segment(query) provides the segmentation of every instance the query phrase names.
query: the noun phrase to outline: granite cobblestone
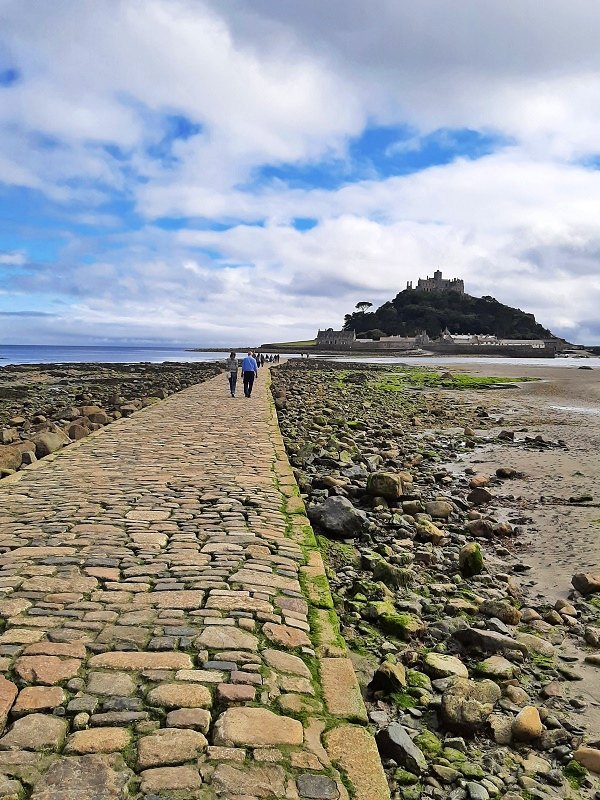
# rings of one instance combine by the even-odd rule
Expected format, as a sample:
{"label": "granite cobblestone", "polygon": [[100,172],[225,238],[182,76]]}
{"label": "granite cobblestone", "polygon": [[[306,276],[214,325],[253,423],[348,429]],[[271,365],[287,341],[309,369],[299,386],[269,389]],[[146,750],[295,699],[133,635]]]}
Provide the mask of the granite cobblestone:
{"label": "granite cobblestone", "polygon": [[[59,800],[66,785],[80,800],[159,797],[176,790],[178,798],[245,798],[348,797],[345,781],[321,739],[324,731],[365,717],[351,665],[342,648],[331,649],[319,632],[311,629],[304,581],[322,574],[322,560],[309,556],[314,543],[285,453],[268,391],[268,376],[261,375],[251,400],[228,398],[223,376],[189,388],[77,442],[54,459],[27,468],[0,484],[0,667],[5,677],[0,679],[0,779],[10,783],[13,794],[42,800]],[[375,754],[369,768],[384,777]],[[343,752],[343,775],[352,774]],[[377,797],[389,797],[382,782]]]}

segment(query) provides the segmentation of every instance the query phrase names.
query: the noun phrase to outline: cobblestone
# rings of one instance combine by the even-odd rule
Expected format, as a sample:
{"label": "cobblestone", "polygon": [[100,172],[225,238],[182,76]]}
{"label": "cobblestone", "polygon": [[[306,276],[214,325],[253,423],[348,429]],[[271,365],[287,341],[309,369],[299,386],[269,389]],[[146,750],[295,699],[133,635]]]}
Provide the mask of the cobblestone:
{"label": "cobblestone", "polygon": [[[345,652],[318,662],[316,655],[324,643],[309,625],[310,605],[301,588],[320,561],[285,453],[263,374],[250,400],[228,398],[224,376],[189,388],[77,442],[47,461],[38,461],[0,483],[0,613],[7,623],[0,637],[0,670],[15,680],[0,679],[0,770],[23,796],[41,800],[148,798],[175,790],[180,798],[212,797],[347,797],[338,766],[357,783],[350,788],[357,800],[389,798],[372,738],[365,727],[348,727],[346,718],[366,719],[354,674]],[[354,768],[344,735],[335,737],[336,725],[343,725],[361,745],[360,768]],[[334,746],[329,754],[321,737],[327,727]],[[371,777],[367,788],[361,776],[366,770]]]}

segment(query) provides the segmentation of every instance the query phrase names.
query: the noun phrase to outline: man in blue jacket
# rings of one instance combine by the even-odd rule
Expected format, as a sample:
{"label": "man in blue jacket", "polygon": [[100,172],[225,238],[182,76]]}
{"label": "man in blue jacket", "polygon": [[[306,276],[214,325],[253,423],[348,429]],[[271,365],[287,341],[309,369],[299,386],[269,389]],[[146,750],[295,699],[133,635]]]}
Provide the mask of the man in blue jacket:
{"label": "man in blue jacket", "polygon": [[251,397],[254,380],[258,373],[258,368],[257,363],[251,352],[249,352],[242,362],[241,367],[243,379],[244,393],[247,398]]}

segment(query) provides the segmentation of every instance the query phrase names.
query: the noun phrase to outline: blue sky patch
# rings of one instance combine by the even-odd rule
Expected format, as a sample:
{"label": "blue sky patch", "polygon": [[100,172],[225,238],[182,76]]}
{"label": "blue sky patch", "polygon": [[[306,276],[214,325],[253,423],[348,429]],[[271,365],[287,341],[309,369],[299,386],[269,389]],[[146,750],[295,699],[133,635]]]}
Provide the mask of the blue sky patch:
{"label": "blue sky patch", "polygon": [[0,87],[10,87],[17,83],[20,79],[20,73],[18,69],[13,67],[8,68],[0,69]]}
{"label": "blue sky patch", "polygon": [[348,142],[345,156],[332,156],[318,162],[281,164],[264,166],[256,173],[254,182],[250,188],[280,182],[290,188],[333,190],[357,181],[375,179],[379,180],[394,176],[411,174],[435,166],[448,164],[459,158],[474,159],[481,158],[509,144],[509,140],[496,134],[466,129],[440,129],[421,137],[415,130],[407,126],[372,126]]}

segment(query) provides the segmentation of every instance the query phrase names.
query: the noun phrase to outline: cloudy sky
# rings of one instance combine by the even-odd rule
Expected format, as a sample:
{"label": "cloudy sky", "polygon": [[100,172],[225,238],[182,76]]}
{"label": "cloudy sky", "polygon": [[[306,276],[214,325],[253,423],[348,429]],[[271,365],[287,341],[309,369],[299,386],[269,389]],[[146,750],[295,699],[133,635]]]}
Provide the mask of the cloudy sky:
{"label": "cloudy sky", "polygon": [[381,304],[412,280],[441,268],[447,276],[462,276],[471,295],[487,294],[536,314],[539,321],[572,341],[600,342],[600,6],[596,0],[410,0],[0,0],[0,339],[6,343],[96,343],[236,344],[311,337],[318,327],[338,326],[359,299]]}

